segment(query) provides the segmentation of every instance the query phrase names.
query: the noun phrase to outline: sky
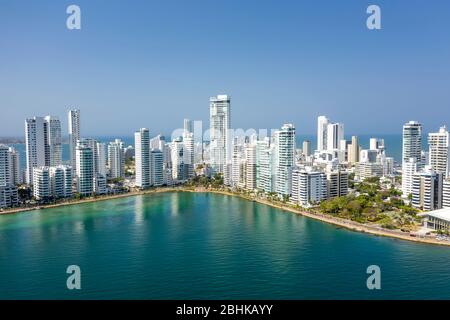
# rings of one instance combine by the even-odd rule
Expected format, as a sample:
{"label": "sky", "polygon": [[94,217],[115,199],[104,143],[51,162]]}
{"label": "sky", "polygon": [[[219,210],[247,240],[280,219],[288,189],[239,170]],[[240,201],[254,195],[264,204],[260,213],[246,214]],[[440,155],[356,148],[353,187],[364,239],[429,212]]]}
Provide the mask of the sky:
{"label": "sky", "polygon": [[[402,124],[410,120],[417,120],[423,123],[426,132],[438,130],[439,126],[450,123],[450,0],[388,0],[305,1],[267,0],[170,0],[158,1],[42,0],[38,1],[1,0],[0,8],[0,136],[23,136],[25,117],[55,115],[62,119],[64,134],[67,133],[67,109],[81,108],[82,135],[132,135],[139,127],[148,127],[151,133],[167,133],[182,126],[184,117],[209,123],[209,96],[228,93],[231,97],[232,128],[278,128],[284,123],[294,123],[299,134],[315,134],[318,115],[326,115],[334,121],[345,123],[346,134],[401,133]],[[66,26],[66,7],[76,3],[81,9],[81,30],[68,30]],[[370,30],[366,27],[367,7],[373,3],[381,7],[381,30]]]}

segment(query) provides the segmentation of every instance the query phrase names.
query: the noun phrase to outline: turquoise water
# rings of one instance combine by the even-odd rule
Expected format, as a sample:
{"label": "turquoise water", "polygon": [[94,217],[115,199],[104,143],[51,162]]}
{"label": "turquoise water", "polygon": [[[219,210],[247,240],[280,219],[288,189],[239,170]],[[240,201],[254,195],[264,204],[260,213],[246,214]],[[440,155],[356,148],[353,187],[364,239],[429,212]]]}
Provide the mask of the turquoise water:
{"label": "turquoise water", "polygon": [[[390,298],[419,299],[450,299],[450,248],[415,243],[357,233],[256,203],[233,197],[209,194],[169,193],[133,197],[24,213],[0,217],[0,299],[15,299],[29,298],[84,299],[214,299],[342,299],[347,298],[370,299]],[[66,290],[66,267],[75,264],[81,267],[81,291]],[[366,267],[374,264],[381,267],[381,291],[369,291],[366,286]]]}

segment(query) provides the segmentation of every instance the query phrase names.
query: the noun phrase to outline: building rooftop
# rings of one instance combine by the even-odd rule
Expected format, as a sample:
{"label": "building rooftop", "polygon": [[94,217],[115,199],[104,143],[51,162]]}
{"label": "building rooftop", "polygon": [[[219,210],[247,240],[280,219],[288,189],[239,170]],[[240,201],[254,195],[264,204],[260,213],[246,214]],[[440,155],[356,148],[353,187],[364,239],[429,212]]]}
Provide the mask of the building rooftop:
{"label": "building rooftop", "polygon": [[419,216],[423,217],[424,216],[429,216],[443,220],[450,221],[450,208],[443,208],[445,209],[441,209],[427,212],[419,214]]}

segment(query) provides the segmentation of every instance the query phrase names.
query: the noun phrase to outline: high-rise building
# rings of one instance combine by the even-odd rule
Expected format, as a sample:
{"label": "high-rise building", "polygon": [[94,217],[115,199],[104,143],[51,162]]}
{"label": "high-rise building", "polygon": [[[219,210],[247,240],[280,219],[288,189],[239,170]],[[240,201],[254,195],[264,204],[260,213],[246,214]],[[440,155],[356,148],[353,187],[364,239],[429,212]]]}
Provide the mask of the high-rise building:
{"label": "high-rise building", "polygon": [[62,147],[61,128],[61,124],[60,120],[56,117],[50,116],[46,116],[44,119],[45,145],[45,166],[58,166],[62,164]]}
{"label": "high-rise building", "polygon": [[13,175],[14,165],[10,152],[10,149],[6,146],[0,144],[0,208],[5,208],[14,206],[18,204],[18,193],[17,188],[14,183],[14,179]]}
{"label": "high-rise building", "polygon": [[282,126],[281,130],[276,131],[274,135],[276,146],[277,168],[276,175],[277,179],[276,184],[276,191],[279,195],[284,196],[290,195],[291,191],[291,178],[292,170],[294,166],[295,162],[295,127],[291,124],[286,124]]}
{"label": "high-rise building", "polygon": [[443,204],[443,208],[450,208],[450,178],[446,178],[443,182],[443,196],[442,200]]}
{"label": "high-rise building", "polygon": [[219,95],[216,97],[210,97],[210,104],[210,162],[213,173],[225,173],[225,167],[231,160],[231,144],[230,135],[231,122],[230,97],[226,95]]}
{"label": "high-rise building", "polygon": [[189,134],[192,133],[193,135],[193,121],[188,119],[184,119],[184,130],[183,135]]}
{"label": "high-rise building", "polygon": [[412,205],[416,208],[426,211],[436,210],[442,208],[443,180],[443,174],[435,171],[431,166],[428,166],[419,172],[416,172],[413,176],[412,199]]}
{"label": "high-rise building", "polygon": [[14,149],[16,148],[10,147],[9,148],[8,152],[9,154],[9,161],[10,179],[10,183],[13,185],[18,185],[22,183],[22,177],[20,165],[20,157],[19,152]]}
{"label": "high-rise building", "polygon": [[59,198],[67,198],[72,197],[72,168],[69,166],[59,165],[61,166],[51,167],[49,168],[50,178],[50,190],[52,197]]}
{"label": "high-rise building", "polygon": [[264,138],[266,139],[257,142],[256,152],[257,162],[256,160],[257,180],[257,189],[263,191],[267,193],[275,192],[276,180],[276,154],[275,150],[274,145],[270,143],[270,138]]}
{"label": "high-rise building", "polygon": [[326,170],[327,188],[327,197],[328,199],[336,197],[340,197],[344,196],[348,194],[348,181],[349,175],[347,171],[341,170]]}
{"label": "high-rise building", "polygon": [[257,160],[256,152],[257,148],[256,147],[256,141],[252,141],[254,142],[249,142],[245,147],[245,157],[246,171],[245,169],[246,176],[246,180],[245,178],[246,183],[245,188],[249,191],[254,191],[257,187],[257,166],[256,164]]}
{"label": "high-rise building", "polygon": [[52,198],[63,198],[72,196],[72,167],[59,165],[61,166],[49,167],[45,166],[41,167],[35,167],[33,170],[33,196],[38,200],[44,200]]}
{"label": "high-rise building", "polygon": [[150,187],[151,183],[150,160],[150,145],[149,130],[145,128],[141,128],[139,131],[135,132],[135,156],[136,178],[136,186],[140,188],[145,188]]}
{"label": "high-rise building", "polygon": [[318,129],[317,136],[318,141],[317,144],[317,150],[319,151],[323,151],[327,149],[328,140],[327,136],[328,130],[328,125],[330,121],[327,117],[323,116],[319,116],[318,119],[318,124],[317,131]]}
{"label": "high-rise building", "polygon": [[82,196],[91,196],[94,192],[94,178],[96,178],[94,167],[94,152],[92,147],[79,141],[76,148],[76,163],[77,189],[78,193]]}
{"label": "high-rise building", "polygon": [[17,187],[12,185],[7,185],[9,186],[0,186],[0,208],[7,208],[17,206],[19,201],[18,196],[18,191]]}
{"label": "high-rise building", "polygon": [[150,152],[151,171],[151,185],[154,186],[162,186],[164,183],[164,175],[163,154],[160,150],[157,149]]}
{"label": "high-rise building", "polygon": [[45,166],[46,162],[45,144],[46,138],[44,124],[44,118],[40,117],[33,117],[35,118],[25,119],[25,130],[26,152],[26,183],[32,186],[33,180],[33,168],[36,167]]}
{"label": "high-rise building", "polygon": [[232,148],[231,172],[230,178],[231,177],[230,181],[226,181],[225,184],[228,185],[235,187],[237,186],[241,179],[241,174],[243,174],[243,168],[241,165],[242,160],[245,159],[244,150],[244,145],[240,142],[238,137],[234,137]]}
{"label": "high-rise building", "polygon": [[38,200],[45,200],[51,198],[51,187],[50,172],[49,167],[45,166],[40,167],[33,167],[33,196]]}
{"label": "high-rise building", "polygon": [[77,141],[81,139],[80,132],[80,110],[70,110],[68,113],[68,125],[70,156],[70,163],[72,167],[74,171],[76,167],[76,151]]}
{"label": "high-rise building", "polygon": [[429,147],[429,165],[431,165],[436,172],[442,173],[445,177],[449,177],[450,163],[450,136],[445,126],[444,126],[436,133],[429,133],[428,139]]}
{"label": "high-rise building", "polygon": [[31,185],[33,180],[33,167],[49,166],[54,166],[61,165],[62,161],[62,151],[61,128],[61,124],[58,118],[50,116],[46,116],[45,118],[39,117],[30,118],[25,120],[26,153],[27,157],[26,183]]}
{"label": "high-rise building", "polygon": [[329,123],[327,127],[327,150],[339,150],[340,148],[340,141],[345,139],[344,138],[344,125],[341,123]]}
{"label": "high-rise building", "polygon": [[0,187],[5,187],[3,186],[11,185],[11,170],[10,161],[9,148],[5,145],[1,145],[0,143]]}
{"label": "high-rise building", "polygon": [[305,140],[304,142],[303,140],[302,153],[305,157],[307,157],[311,155],[311,141],[307,140]]}
{"label": "high-rise building", "polygon": [[402,161],[402,168],[405,163],[410,161],[411,158],[414,158],[417,165],[418,169],[422,168],[421,156],[422,146],[422,125],[415,121],[411,121],[403,125],[403,138]]}
{"label": "high-rise building", "polygon": [[175,181],[182,181],[187,179],[186,175],[185,164],[185,158],[184,154],[185,150],[183,139],[182,137],[177,137],[172,141],[171,148],[172,171],[172,179]]}
{"label": "high-rise building", "polygon": [[326,174],[322,172],[313,170],[309,167],[303,169],[294,169],[292,175],[292,195],[290,199],[291,202],[306,207],[318,203],[323,200],[327,199],[327,181]]}
{"label": "high-rise building", "polygon": [[183,154],[184,158],[183,162],[184,162],[185,171],[184,175],[186,179],[194,178],[194,138],[193,133],[189,132],[186,132],[183,136]]}
{"label": "high-rise building", "polygon": [[360,148],[357,136],[352,136],[352,141],[350,145],[348,147],[348,161],[350,164],[354,164],[360,161],[359,159],[360,153]]}
{"label": "high-rise building", "polygon": [[120,139],[116,139],[114,142],[110,142],[108,146],[108,159],[109,175],[111,179],[120,178],[125,177],[125,159],[124,154],[123,143]]}
{"label": "high-rise building", "polygon": [[402,167],[402,193],[404,198],[407,198],[412,194],[413,190],[413,177],[415,173],[419,170],[417,162],[415,158],[410,158],[409,161],[405,162],[404,163]]}

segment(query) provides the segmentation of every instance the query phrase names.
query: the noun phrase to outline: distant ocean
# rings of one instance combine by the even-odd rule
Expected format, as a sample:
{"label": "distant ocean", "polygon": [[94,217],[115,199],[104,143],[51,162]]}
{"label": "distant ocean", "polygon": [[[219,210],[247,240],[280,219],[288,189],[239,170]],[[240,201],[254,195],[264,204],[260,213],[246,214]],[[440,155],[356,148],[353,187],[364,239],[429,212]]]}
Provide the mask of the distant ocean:
{"label": "distant ocean", "polygon": [[[384,138],[387,156],[392,157],[398,162],[401,162],[402,148],[402,134],[387,134],[381,135],[358,135],[359,142],[363,148],[368,148],[369,144],[370,138]],[[134,146],[134,137],[130,136],[115,137],[107,136],[102,137],[92,137],[99,141],[107,143],[116,139],[120,139],[124,142],[125,146],[131,145]],[[296,141],[297,143],[297,148],[302,148],[302,143],[305,139],[311,141],[311,146],[314,151],[318,143],[315,135],[297,135]],[[25,168],[26,164],[25,151],[25,144],[11,144],[20,152],[20,159],[22,168]],[[63,162],[68,162],[70,157],[69,144],[63,144]],[[351,135],[345,138],[351,141]],[[426,145],[426,140],[424,136],[424,148]]]}

